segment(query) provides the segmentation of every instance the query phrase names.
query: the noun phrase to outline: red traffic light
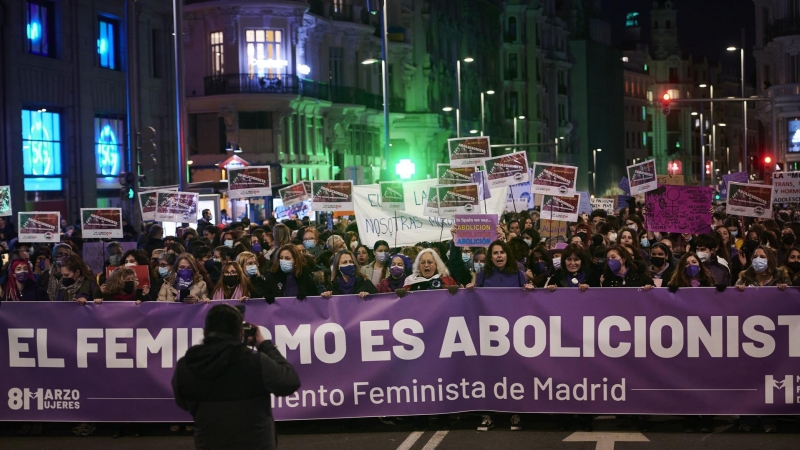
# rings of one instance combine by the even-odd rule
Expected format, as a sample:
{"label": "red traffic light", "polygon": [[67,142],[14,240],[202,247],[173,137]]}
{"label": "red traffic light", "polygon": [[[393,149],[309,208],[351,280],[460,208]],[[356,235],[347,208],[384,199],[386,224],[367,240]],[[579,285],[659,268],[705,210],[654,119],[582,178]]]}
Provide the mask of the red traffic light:
{"label": "red traffic light", "polygon": [[772,158],[770,156],[766,156],[765,158],[764,156],[764,163],[769,164],[772,162]]}
{"label": "red traffic light", "polygon": [[666,101],[669,101],[671,98],[669,94],[668,93],[664,93],[666,94],[663,94],[662,99]]}

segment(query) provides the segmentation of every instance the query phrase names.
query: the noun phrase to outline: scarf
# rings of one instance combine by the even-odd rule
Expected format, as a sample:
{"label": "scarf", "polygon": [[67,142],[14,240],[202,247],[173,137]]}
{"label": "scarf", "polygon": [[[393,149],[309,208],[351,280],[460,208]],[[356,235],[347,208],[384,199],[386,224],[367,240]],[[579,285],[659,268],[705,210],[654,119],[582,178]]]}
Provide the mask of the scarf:
{"label": "scarf", "polygon": [[75,295],[78,291],[84,282],[84,278],[82,276],[74,280],[76,281],[71,286],[67,287],[61,286],[60,291],[62,294],[62,300],[67,301],[71,301],[75,300]]}
{"label": "scarf", "polygon": [[[566,283],[567,282],[567,287],[578,287],[581,283],[582,285],[585,278],[585,273],[581,271],[582,272],[576,273],[578,274],[573,275],[568,272],[565,272],[567,277]],[[578,282],[577,284],[573,284],[572,279],[575,278],[579,281]]]}
{"label": "scarf", "polygon": [[289,273],[286,278],[286,282],[283,295],[287,297],[294,297],[298,295],[299,291],[297,280],[293,273]]}
{"label": "scarf", "polygon": [[338,286],[342,293],[347,294],[351,294],[353,290],[354,286],[356,282],[357,274],[354,274],[347,283],[343,280],[343,276],[337,276],[336,280],[338,284]]}
{"label": "scarf", "polygon": [[60,280],[60,275],[58,278],[55,274],[60,274],[60,267],[55,263],[53,263],[49,272],[47,291],[48,296],[51,301],[55,301],[58,293],[61,287]]}
{"label": "scarf", "polygon": [[435,274],[429,278],[424,278],[420,273],[416,273],[411,275],[406,278],[404,284],[409,286],[420,283],[429,282],[432,280],[440,278],[442,276],[439,273]]}
{"label": "scarf", "polygon": [[388,285],[388,286],[392,292],[397,291],[395,290],[401,288],[405,285],[404,283],[406,279],[405,277],[395,278],[390,275],[390,276],[386,278]]}
{"label": "scarf", "polygon": [[[224,292],[224,286],[215,291],[213,296],[213,300],[225,300],[226,298]],[[242,290],[241,285],[237,285],[230,299],[241,299],[243,294],[242,295]]]}

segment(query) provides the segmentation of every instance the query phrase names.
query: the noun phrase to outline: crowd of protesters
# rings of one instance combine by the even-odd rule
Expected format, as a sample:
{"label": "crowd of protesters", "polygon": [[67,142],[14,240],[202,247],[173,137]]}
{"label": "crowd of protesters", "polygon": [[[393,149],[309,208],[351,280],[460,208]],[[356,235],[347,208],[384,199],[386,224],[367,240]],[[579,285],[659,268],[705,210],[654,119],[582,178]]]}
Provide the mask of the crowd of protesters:
{"label": "crowd of protesters", "polygon": [[[137,242],[136,249],[125,252],[118,242],[105,243],[105,266],[115,270],[96,274],[83,262],[81,229],[62,223],[62,241],[56,245],[20,243],[8,218],[0,217],[0,253],[8,253],[0,278],[1,301],[73,301],[80,304],[114,301],[199,303],[225,299],[265,299],[270,304],[278,297],[305,297],[353,294],[365,299],[376,293],[396,293],[400,298],[412,291],[446,289],[453,295],[461,288],[508,287],[532,291],[541,288],[551,291],[574,288],[583,291],[606,287],[676,290],[711,286],[721,291],[731,286],[741,292],[758,286],[775,286],[780,290],[800,285],[800,214],[787,207],[774,209],[774,218],[745,218],[725,215],[723,206],[713,208],[711,232],[704,234],[664,233],[648,229],[641,206],[632,201],[613,216],[600,209],[581,216],[576,223],[568,223],[566,235],[540,234],[538,210],[504,214],[497,229],[498,239],[486,247],[456,247],[454,241],[426,242],[396,249],[382,239],[369,246],[362,244],[355,222],[340,219],[332,228],[294,217],[278,222],[273,217],[259,226],[245,221],[216,226],[207,210],[196,228],[179,228],[176,236],[166,236],[160,224],[148,224],[142,231],[126,224],[124,241]],[[742,432],[757,428],[775,432],[777,422],[768,418],[742,417],[738,426]],[[709,418],[688,418],[686,429],[709,430]],[[134,266],[147,266],[148,286],[137,276]],[[495,426],[490,415],[484,415],[479,430],[488,430]],[[520,417],[513,415],[511,429],[520,429]]]}

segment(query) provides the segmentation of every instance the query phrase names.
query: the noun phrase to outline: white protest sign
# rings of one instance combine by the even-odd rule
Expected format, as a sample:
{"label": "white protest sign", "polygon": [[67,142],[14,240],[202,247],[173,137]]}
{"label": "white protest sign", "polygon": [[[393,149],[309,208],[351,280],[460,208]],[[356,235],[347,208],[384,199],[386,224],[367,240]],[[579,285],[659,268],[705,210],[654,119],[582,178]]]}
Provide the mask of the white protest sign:
{"label": "white protest sign", "polygon": [[800,172],[774,172],[772,177],[773,195],[773,203],[800,203]]}
{"label": "white protest sign", "polygon": [[614,214],[614,198],[591,198],[590,201],[593,210],[604,210],[607,214],[612,215]]}

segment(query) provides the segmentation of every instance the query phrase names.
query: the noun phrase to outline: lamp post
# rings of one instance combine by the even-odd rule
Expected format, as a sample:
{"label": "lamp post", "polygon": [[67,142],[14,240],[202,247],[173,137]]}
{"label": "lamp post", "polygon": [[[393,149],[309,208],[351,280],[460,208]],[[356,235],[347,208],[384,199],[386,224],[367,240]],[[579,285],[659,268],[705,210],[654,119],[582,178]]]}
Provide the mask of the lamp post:
{"label": "lamp post", "polygon": [[480,93],[481,101],[481,126],[480,135],[483,136],[485,128],[485,95],[494,95],[495,91],[491,90]]}
{"label": "lamp post", "polygon": [[[748,146],[747,137],[748,133],[747,126],[747,102],[743,101],[743,137],[742,160],[742,170],[747,172],[747,158],[748,152],[747,150]],[[744,28],[742,31],[742,47],[738,49],[740,52],[740,73],[741,97],[745,98],[744,69]],[[738,48],[734,46],[729,46],[726,51],[734,52]],[[777,130],[772,129],[772,133],[775,134]]]}
{"label": "lamp post", "polygon": [[708,87],[710,91],[710,98],[713,102],[710,102],[710,120],[712,129],[711,131],[710,154],[711,180],[710,184],[715,187],[716,183],[715,179],[716,173],[716,124],[714,121],[714,101],[713,103],[714,95],[714,89],[713,85],[700,84],[699,87],[704,88]]}
{"label": "lamp post", "polygon": [[517,134],[518,127],[517,123],[518,119],[523,121],[526,117],[521,115],[517,117],[515,116],[513,119],[514,139],[514,144],[518,144],[518,132]]}
{"label": "lamp post", "polygon": [[470,63],[474,61],[474,59],[470,57],[465,58],[457,60],[457,107],[456,111],[457,133],[457,137],[461,137],[460,129],[461,111],[462,107],[461,98],[461,62]]}
{"label": "lamp post", "polygon": [[596,179],[597,161],[596,163],[597,152],[601,152],[603,150],[599,148],[597,149],[593,149],[593,173],[592,171],[593,177],[593,193],[596,197],[597,196],[596,183]]}
{"label": "lamp post", "polygon": [[380,61],[382,65],[382,81],[383,109],[384,131],[384,160],[382,165],[385,169],[384,180],[389,180],[389,169],[388,171],[389,157],[390,136],[389,127],[389,109],[388,86],[388,72],[386,69],[386,63],[385,59],[375,59],[373,58],[362,61],[362,65],[369,65],[374,64]]}

